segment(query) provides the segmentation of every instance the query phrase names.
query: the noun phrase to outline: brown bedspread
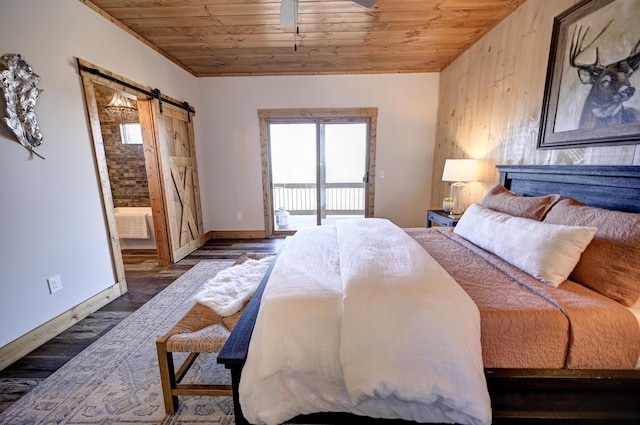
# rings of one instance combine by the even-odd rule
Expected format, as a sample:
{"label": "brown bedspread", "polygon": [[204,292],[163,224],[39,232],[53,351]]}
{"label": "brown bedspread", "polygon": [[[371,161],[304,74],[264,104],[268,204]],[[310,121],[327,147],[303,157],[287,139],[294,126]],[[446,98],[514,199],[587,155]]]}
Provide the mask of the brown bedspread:
{"label": "brown bedspread", "polygon": [[620,304],[574,282],[566,281],[557,288],[551,288],[492,254],[479,248],[453,233],[452,229],[441,228],[404,229],[411,236],[423,246],[454,278],[463,287],[479,308],[481,316],[481,333],[484,367],[489,368],[515,368],[634,369],[640,352],[640,329],[634,316]]}

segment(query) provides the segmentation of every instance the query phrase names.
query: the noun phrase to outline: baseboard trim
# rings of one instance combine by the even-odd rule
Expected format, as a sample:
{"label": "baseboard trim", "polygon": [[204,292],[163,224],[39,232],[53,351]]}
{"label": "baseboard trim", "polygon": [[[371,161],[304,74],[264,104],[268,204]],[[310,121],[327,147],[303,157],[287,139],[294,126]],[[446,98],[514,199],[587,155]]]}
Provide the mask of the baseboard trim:
{"label": "baseboard trim", "polygon": [[53,338],[92,313],[98,310],[121,295],[126,291],[126,282],[117,282],[108,288],[47,322],[8,344],[0,348],[0,370],[2,370]]}
{"label": "baseboard trim", "polygon": [[262,239],[266,238],[266,232],[263,230],[259,231],[212,231],[208,232],[211,239]]}

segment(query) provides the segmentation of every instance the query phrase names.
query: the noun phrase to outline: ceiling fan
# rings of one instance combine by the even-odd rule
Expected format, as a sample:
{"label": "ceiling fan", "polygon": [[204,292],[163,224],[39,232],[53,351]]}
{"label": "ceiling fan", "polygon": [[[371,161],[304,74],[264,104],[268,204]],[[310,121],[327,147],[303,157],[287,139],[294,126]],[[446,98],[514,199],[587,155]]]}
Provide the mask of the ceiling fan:
{"label": "ceiling fan", "polygon": [[368,8],[374,6],[377,1],[378,0],[351,0],[354,2]]}
{"label": "ceiling fan", "polygon": [[[298,0],[281,0],[280,28],[286,30],[290,30],[296,28],[297,24]],[[376,4],[377,0],[350,0],[353,2],[367,8],[371,8]]]}

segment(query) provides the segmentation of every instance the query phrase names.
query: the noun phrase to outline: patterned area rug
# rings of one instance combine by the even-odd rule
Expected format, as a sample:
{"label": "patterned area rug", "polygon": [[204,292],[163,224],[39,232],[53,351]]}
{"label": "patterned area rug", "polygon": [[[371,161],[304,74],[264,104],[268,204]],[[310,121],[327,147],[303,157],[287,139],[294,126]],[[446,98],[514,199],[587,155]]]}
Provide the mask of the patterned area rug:
{"label": "patterned area rug", "polygon": [[[0,415],[0,424],[22,425],[27,424],[205,424],[234,424],[233,405],[230,397],[181,397],[179,411],[173,416],[167,416],[165,412],[158,370],[155,342],[158,337],[166,333],[192,306],[192,297],[204,282],[220,271],[232,265],[231,261],[202,261],[196,265],[105,335],[74,358]],[[182,382],[213,382],[230,383],[230,376],[223,366],[216,364],[215,355],[202,354]],[[184,359],[176,355],[176,365]]]}

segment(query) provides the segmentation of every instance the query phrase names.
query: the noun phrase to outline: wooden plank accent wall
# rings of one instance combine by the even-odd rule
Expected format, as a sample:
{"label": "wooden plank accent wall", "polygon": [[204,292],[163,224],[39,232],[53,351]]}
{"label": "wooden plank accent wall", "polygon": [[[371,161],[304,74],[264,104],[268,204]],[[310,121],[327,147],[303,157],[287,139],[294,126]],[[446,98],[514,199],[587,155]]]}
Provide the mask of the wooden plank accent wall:
{"label": "wooden plank accent wall", "polygon": [[440,78],[439,108],[433,171],[432,208],[441,208],[442,198],[449,193],[449,183],[440,183],[446,158],[480,158],[480,182],[467,185],[468,202],[479,201],[487,190],[500,180],[495,164],[640,165],[640,145],[613,146],[571,149],[537,150],[537,140],[551,37],[554,17],[575,4],[579,0],[529,0],[442,71]]}

